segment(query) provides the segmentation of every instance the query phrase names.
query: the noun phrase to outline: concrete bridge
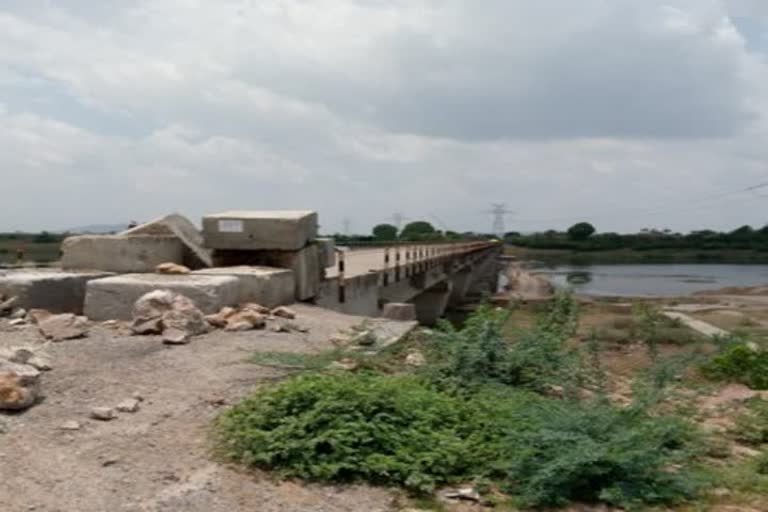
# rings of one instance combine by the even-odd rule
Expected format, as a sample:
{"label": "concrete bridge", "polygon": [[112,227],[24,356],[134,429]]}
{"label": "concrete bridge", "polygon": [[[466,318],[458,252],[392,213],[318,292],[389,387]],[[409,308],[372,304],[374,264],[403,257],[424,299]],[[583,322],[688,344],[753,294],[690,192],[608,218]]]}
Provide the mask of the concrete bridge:
{"label": "concrete bridge", "polygon": [[418,321],[429,326],[443,315],[449,306],[457,306],[469,300],[476,300],[484,295],[493,294],[497,291],[499,267],[498,258],[501,252],[501,244],[492,242],[458,242],[439,244],[401,244],[370,249],[361,249],[338,253],[338,263],[327,271],[316,304],[351,314],[375,316],[381,312],[382,307],[389,303],[414,303]]}
{"label": "concrete bridge", "polygon": [[[226,306],[253,301],[271,307],[301,301],[351,314],[378,316],[391,304],[413,303],[416,316],[423,324],[433,324],[449,307],[497,290],[500,243],[475,242],[400,244],[363,249],[339,249],[331,240],[317,237],[318,215],[310,211],[238,211],[204,216],[202,231],[182,216],[173,214],[139,226],[118,235],[70,237],[63,243],[61,269],[0,271],[0,297],[17,297],[19,307],[83,314],[94,320],[130,319],[132,304],[142,295],[155,289],[168,289],[188,296],[207,314]],[[184,265],[183,273],[170,275],[156,272],[157,266],[164,263]]]}

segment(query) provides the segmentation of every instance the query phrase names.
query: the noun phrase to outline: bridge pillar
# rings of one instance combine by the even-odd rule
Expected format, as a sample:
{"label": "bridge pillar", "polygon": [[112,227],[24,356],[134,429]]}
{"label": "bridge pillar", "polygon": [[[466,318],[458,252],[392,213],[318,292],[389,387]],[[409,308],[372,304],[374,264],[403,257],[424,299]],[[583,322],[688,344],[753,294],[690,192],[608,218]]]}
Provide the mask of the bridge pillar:
{"label": "bridge pillar", "polygon": [[486,295],[493,295],[498,291],[499,275],[501,268],[498,258],[498,251],[490,251],[489,253],[481,257],[474,265],[468,288],[466,293],[470,296],[480,297]]}
{"label": "bridge pillar", "polygon": [[466,268],[459,270],[450,277],[452,284],[452,289],[449,301],[449,306],[454,307],[460,305],[464,302],[465,298],[472,282],[473,275],[473,271],[471,267],[466,267]]}
{"label": "bridge pillar", "polygon": [[450,280],[446,280],[421,293],[412,300],[416,310],[416,316],[419,322],[423,325],[431,326],[436,324],[438,319],[444,315],[453,289],[453,284]]}

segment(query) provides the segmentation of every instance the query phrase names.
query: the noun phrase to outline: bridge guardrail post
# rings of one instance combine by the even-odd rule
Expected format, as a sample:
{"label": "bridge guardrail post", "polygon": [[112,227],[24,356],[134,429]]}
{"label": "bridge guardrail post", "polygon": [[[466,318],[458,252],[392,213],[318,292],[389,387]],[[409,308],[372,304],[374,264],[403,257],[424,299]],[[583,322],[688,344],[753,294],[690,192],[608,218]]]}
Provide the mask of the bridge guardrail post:
{"label": "bridge guardrail post", "polygon": [[338,266],[338,299],[339,303],[345,303],[346,298],[345,287],[345,269],[346,265],[345,260],[345,251],[339,251]]}
{"label": "bridge guardrail post", "polygon": [[401,274],[401,270],[400,265],[401,257],[400,246],[397,246],[395,250],[396,251],[395,256],[395,282],[399,282],[400,280]]}
{"label": "bridge guardrail post", "polygon": [[389,276],[390,254],[390,248],[386,247],[384,251],[384,265],[383,282],[383,286],[387,286],[389,283]]}

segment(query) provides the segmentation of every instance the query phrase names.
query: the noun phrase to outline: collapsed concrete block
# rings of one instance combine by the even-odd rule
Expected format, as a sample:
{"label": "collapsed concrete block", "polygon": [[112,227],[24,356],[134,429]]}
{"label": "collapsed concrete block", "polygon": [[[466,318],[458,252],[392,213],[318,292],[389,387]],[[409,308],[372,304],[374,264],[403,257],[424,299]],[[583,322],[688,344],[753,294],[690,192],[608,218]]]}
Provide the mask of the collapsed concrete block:
{"label": "collapsed concrete block", "polygon": [[240,287],[238,302],[242,304],[255,303],[271,308],[281,305],[293,303],[295,299],[295,280],[293,271],[288,269],[260,266],[244,266],[219,267],[195,271],[193,274],[208,275],[225,275],[234,276],[239,279]]}
{"label": "collapsed concrete block", "polygon": [[316,241],[318,247],[321,267],[324,269],[330,267],[334,267],[336,264],[336,249],[335,240],[328,238],[321,238]]}
{"label": "collapsed concrete block", "polygon": [[86,285],[89,281],[106,277],[113,274],[106,272],[67,272],[56,269],[15,269],[13,270],[0,270],[0,295],[11,297],[18,297],[15,306],[26,309],[43,309],[56,313],[69,313],[82,314],[86,291]]}
{"label": "collapsed concrete block", "polygon": [[276,250],[293,251],[301,249],[317,237],[318,217],[316,213],[311,211],[232,211],[203,216],[203,236],[206,247],[219,250]]}
{"label": "collapsed concrete block", "polygon": [[135,227],[121,233],[120,236],[151,235],[155,236],[162,235],[177,237],[184,245],[186,249],[183,263],[193,268],[213,267],[210,250],[204,247],[202,235],[196,226],[187,218],[178,214],[174,213]]}
{"label": "collapsed concrete block", "polygon": [[72,269],[98,270],[119,273],[131,273],[154,272],[155,267],[162,263],[169,262],[182,263],[184,256],[184,247],[181,241],[175,236],[160,235],[156,236],[144,235],[131,236],[127,237],[115,235],[80,235],[66,238],[62,245],[62,266],[65,270]]}
{"label": "collapsed concrete block", "polygon": [[213,257],[216,267],[229,267],[241,265],[262,265],[287,269],[293,272],[295,287],[295,300],[308,300],[317,296],[322,278],[322,273],[318,248],[315,243],[297,251],[263,250],[259,251],[213,250]]}
{"label": "collapsed concrete block", "polygon": [[193,274],[179,275],[147,274],[128,274],[90,281],[87,287],[84,312],[89,319],[100,321],[113,319],[122,320],[131,320],[134,303],[145,294],[155,290],[168,290],[189,297],[204,314],[212,314],[227,306],[235,305],[238,301],[240,290],[240,284],[237,278],[232,276],[198,275]]}

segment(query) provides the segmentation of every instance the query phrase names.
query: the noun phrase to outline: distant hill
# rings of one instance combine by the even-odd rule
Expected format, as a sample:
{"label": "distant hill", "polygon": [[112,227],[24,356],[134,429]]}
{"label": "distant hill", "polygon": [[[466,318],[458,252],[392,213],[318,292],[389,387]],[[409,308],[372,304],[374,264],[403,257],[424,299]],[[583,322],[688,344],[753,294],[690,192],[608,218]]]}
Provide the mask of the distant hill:
{"label": "distant hill", "polygon": [[127,229],[127,224],[93,224],[95,225],[90,225],[71,228],[61,231],[63,232],[77,234],[102,234],[117,233]]}

